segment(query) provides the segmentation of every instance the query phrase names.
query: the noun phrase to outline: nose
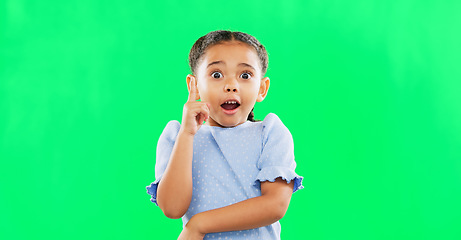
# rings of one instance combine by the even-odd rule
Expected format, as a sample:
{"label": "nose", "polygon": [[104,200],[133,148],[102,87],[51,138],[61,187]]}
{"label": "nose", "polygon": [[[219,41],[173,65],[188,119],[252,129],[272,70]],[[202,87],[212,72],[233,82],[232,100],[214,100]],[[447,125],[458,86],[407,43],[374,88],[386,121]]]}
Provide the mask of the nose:
{"label": "nose", "polygon": [[238,87],[238,83],[235,79],[231,79],[227,81],[225,85],[224,90],[226,92],[239,92]]}

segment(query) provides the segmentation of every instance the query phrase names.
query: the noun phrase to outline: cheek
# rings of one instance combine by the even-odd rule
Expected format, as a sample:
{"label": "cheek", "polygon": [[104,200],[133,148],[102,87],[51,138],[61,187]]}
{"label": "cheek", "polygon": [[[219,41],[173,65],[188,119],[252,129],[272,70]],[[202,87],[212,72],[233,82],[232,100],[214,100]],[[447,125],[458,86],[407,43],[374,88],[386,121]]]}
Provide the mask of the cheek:
{"label": "cheek", "polygon": [[199,92],[201,96],[205,96],[208,91],[208,88],[207,83],[206,85],[202,79],[197,85],[197,89]]}
{"label": "cheek", "polygon": [[214,83],[208,79],[200,79],[199,83],[198,84],[198,89],[206,92],[207,91],[208,91],[214,87],[213,85]]}
{"label": "cheek", "polygon": [[215,93],[217,92],[213,87],[212,85],[208,84],[201,84],[203,85],[199,85],[197,89],[198,89],[200,96],[203,102],[204,101],[213,101],[213,99],[215,99],[217,94]]}
{"label": "cheek", "polygon": [[260,86],[259,84],[251,83],[253,84],[249,84],[243,89],[245,89],[246,95],[252,96],[252,97],[256,98],[259,92]]}

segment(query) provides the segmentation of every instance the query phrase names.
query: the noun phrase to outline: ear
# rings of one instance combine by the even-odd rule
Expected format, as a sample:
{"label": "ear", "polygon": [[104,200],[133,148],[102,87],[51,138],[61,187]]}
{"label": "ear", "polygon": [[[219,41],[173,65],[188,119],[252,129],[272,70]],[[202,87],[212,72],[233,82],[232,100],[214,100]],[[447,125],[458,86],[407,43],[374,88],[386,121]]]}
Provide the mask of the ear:
{"label": "ear", "polygon": [[200,99],[200,95],[197,87],[197,78],[194,76],[190,74],[188,74],[186,78],[187,86],[189,94],[190,96],[191,89],[191,85],[190,85],[192,80],[194,80],[193,83],[195,84],[196,94],[196,99],[194,100],[198,100]]}
{"label": "ear", "polygon": [[270,84],[270,79],[268,77],[264,77],[266,78],[261,79],[261,82],[259,90],[257,100],[255,101],[259,102],[262,102],[265,98],[267,94]]}

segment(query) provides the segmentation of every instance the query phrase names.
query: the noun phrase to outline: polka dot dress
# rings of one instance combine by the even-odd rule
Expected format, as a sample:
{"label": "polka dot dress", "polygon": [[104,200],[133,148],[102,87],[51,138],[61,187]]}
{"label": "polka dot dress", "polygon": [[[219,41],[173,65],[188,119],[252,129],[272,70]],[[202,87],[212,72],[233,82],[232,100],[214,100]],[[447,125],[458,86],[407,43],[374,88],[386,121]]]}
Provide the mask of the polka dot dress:
{"label": "polka dot dress", "polygon": [[[191,217],[198,213],[226,206],[261,195],[260,183],[264,181],[274,182],[276,178],[282,178],[288,183],[294,180],[294,187],[293,192],[303,188],[302,183],[303,178],[295,173],[296,164],[294,160],[293,142],[291,133],[276,115],[270,112],[262,122],[252,122],[248,121],[233,128],[225,128],[203,125],[194,137],[192,172],[193,190],[191,202],[188,210],[182,218],[184,226]],[[158,140],[155,172],[156,180],[147,187],[148,193],[152,196],[151,201],[157,204],[156,197],[157,187],[167,166],[180,126],[178,121],[173,120],[168,123]],[[280,224],[278,221],[268,226],[248,230],[206,234],[205,239],[280,239]]]}

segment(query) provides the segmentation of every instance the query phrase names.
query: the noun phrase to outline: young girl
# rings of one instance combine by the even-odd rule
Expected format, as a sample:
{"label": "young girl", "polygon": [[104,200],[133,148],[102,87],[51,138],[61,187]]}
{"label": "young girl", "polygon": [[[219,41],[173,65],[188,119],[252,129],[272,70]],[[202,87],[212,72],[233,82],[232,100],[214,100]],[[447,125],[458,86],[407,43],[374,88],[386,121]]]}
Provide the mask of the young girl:
{"label": "young girl", "polygon": [[283,217],[288,207],[292,193],[302,188],[302,177],[295,173],[295,167],[293,142],[291,134],[278,117],[272,113],[268,114],[263,121],[254,120],[253,108],[256,102],[261,102],[267,95],[270,81],[268,77],[263,77],[267,71],[268,57],[265,48],[253,37],[243,32],[215,31],[207,34],[197,40],[190,51],[189,62],[192,73],[186,77],[189,93],[189,97],[183,108],[182,124],[174,120],[167,124],[158,141],[155,172],[156,180],[147,189],[152,201],[158,205],[168,218],[183,218],[183,229],[178,239],[280,239],[281,226],[278,220]]}

